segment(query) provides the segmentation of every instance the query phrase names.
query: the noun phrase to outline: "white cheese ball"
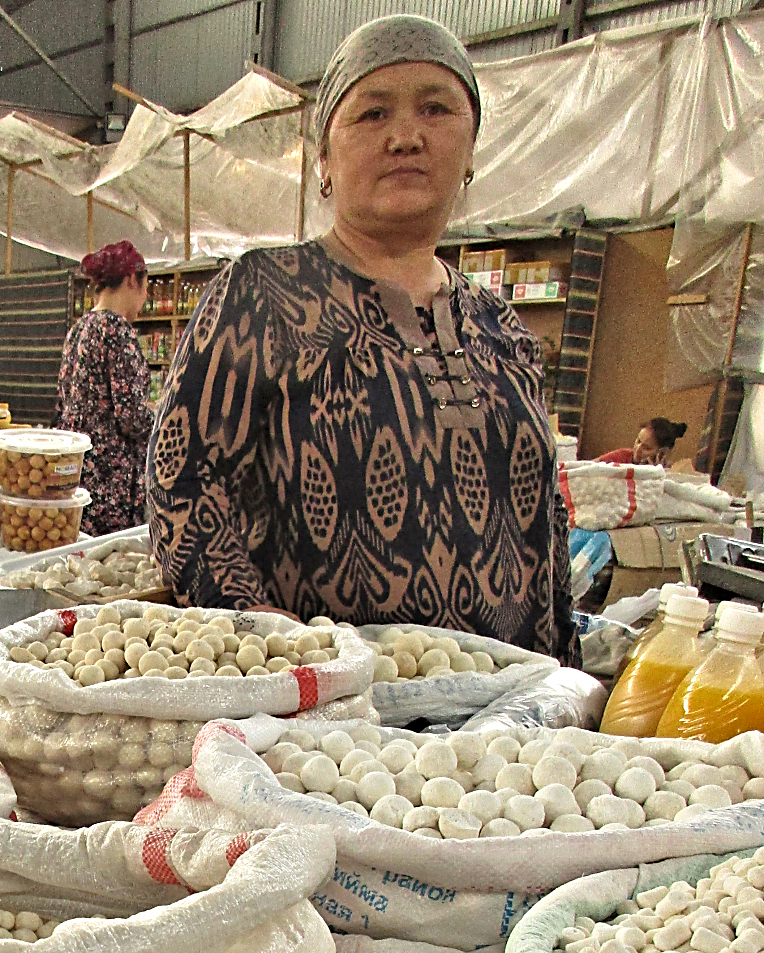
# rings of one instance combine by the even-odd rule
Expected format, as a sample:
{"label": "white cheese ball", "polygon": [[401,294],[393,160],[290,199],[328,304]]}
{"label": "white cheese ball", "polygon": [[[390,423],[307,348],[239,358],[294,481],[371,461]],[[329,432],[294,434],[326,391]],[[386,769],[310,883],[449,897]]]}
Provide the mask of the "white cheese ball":
{"label": "white cheese ball", "polygon": [[478,818],[466,811],[452,808],[445,808],[441,811],[438,823],[438,827],[443,837],[449,839],[469,839],[479,837],[482,826],[481,822]]}
{"label": "white cheese ball", "polygon": [[472,770],[473,780],[476,786],[486,782],[491,782],[495,788],[497,778],[500,772],[507,767],[507,763],[501,755],[495,754],[486,754],[477,763]]}
{"label": "white cheese ball", "polygon": [[764,798],[764,777],[752,777],[743,787],[743,796],[745,800],[754,799],[759,799]]}
{"label": "white cheese ball", "polygon": [[661,789],[667,779],[664,770],[657,760],[647,756],[641,755],[629,759],[624,766],[625,770],[635,767],[643,768],[652,774],[655,780],[656,786],[656,790]]}
{"label": "white cheese ball", "polygon": [[686,800],[688,799],[695,789],[695,787],[688,782],[681,779],[669,780],[664,783],[662,790],[677,793]]}
{"label": "white cheese ball", "polygon": [[572,743],[561,740],[557,738],[546,751],[546,756],[553,756],[563,758],[570,762],[578,774],[583,766],[584,756]]}
{"label": "white cheese ball", "polygon": [[335,799],[332,795],[325,792],[315,791],[306,791],[306,796],[322,801],[326,803],[336,804],[337,803]]}
{"label": "white cheese ball", "polygon": [[341,764],[345,756],[355,749],[355,744],[353,740],[347,732],[340,730],[336,730],[330,732],[322,737],[319,742],[319,747],[321,751],[333,760],[337,765]]}
{"label": "white cheese ball", "polygon": [[685,799],[678,794],[670,791],[660,790],[647,798],[643,804],[647,821],[659,819],[673,820],[678,811],[682,810],[686,805]]}
{"label": "white cheese ball", "polygon": [[425,650],[421,638],[414,634],[401,634],[393,641],[394,650],[395,654],[406,654],[412,656],[418,664]]}
{"label": "white cheese ball", "polygon": [[417,771],[427,779],[450,776],[457,768],[457,754],[446,742],[432,741],[420,748],[414,760]]}
{"label": "white cheese ball", "polygon": [[474,672],[477,670],[475,661],[470,654],[463,652],[457,656],[450,659],[451,671],[455,673]]}
{"label": "white cheese ball", "polygon": [[493,755],[498,755],[504,758],[507,764],[516,763],[521,749],[521,745],[516,739],[509,735],[504,735],[493,739],[488,745],[487,749],[487,753]]}
{"label": "white cheese ball", "polygon": [[688,800],[689,805],[702,804],[712,808],[721,808],[731,806],[732,801],[726,789],[716,784],[707,784],[699,787],[691,794]]}
{"label": "white cheese ball", "polygon": [[413,831],[414,834],[434,839],[443,839],[442,835],[439,830],[437,830],[430,828],[421,828]]}
{"label": "white cheese ball", "polygon": [[372,754],[375,758],[381,752],[381,745],[368,740],[356,740],[356,750],[364,750]]}
{"label": "white cheese ball", "polygon": [[488,653],[479,651],[469,653],[474,661],[476,667],[476,671],[480,673],[492,673],[494,670],[494,660]]}
{"label": "white cheese ball", "polygon": [[458,769],[463,770],[469,770],[487,753],[485,741],[478,733],[457,731],[448,736],[446,742],[453,750],[457,757]]}
{"label": "white cheese ball", "polygon": [[392,657],[382,656],[377,656],[374,662],[374,669],[373,682],[377,683],[382,682],[394,682],[397,680],[399,673],[398,667],[395,661]]}
{"label": "white cheese ball", "polygon": [[317,744],[315,737],[308,731],[301,729],[289,729],[281,735],[279,740],[283,743],[292,743],[298,745],[302,751],[308,752],[316,750]]}
{"label": "white cheese ball", "polygon": [[356,801],[350,800],[340,804],[339,806],[356,814],[363,817],[367,817],[369,816],[368,812],[364,806]]}
{"label": "white cheese ball", "polygon": [[396,794],[396,787],[394,779],[389,773],[376,771],[365,774],[357,783],[356,790],[358,800],[369,812],[381,798]]}
{"label": "white cheese ball", "polygon": [[545,806],[542,800],[528,795],[520,794],[512,797],[506,802],[504,810],[504,818],[516,824],[521,832],[527,830],[543,827],[545,819]]}
{"label": "white cheese ball", "polygon": [[549,826],[549,830],[567,833],[575,833],[592,831],[596,828],[594,824],[589,818],[574,814],[564,814],[558,816]]}
{"label": "white cheese ball", "polygon": [[450,660],[448,655],[441,649],[429,649],[421,656],[418,666],[418,674],[426,676],[431,669],[438,668],[445,668],[450,670]]}
{"label": "white cheese ball", "polygon": [[356,748],[345,756],[340,763],[340,773],[344,776],[350,776],[356,766],[366,761],[374,760],[374,756],[370,753],[364,750]]}
{"label": "white cheese ball", "polygon": [[516,837],[521,833],[520,828],[512,821],[502,818],[497,818],[484,825],[480,833],[480,837]]}
{"label": "white cheese ball", "polygon": [[517,763],[530,765],[531,767],[535,766],[550,746],[550,742],[542,739],[538,739],[528,742],[522,746],[517,756]]}
{"label": "white cheese ball", "polygon": [[387,768],[380,762],[373,758],[357,765],[350,773],[350,779],[357,784],[361,778],[370,773],[384,773],[389,774]]}
{"label": "white cheese ball", "polygon": [[636,828],[641,827],[645,820],[645,813],[642,807],[637,802],[612,795],[602,795],[592,799],[587,807],[586,815],[598,829],[613,823],[623,824],[630,828]]}
{"label": "white cheese ball", "polygon": [[399,678],[408,679],[412,679],[417,675],[418,669],[418,662],[415,656],[407,652],[401,652],[395,651],[391,659],[395,664]]}
{"label": "white cheese ball", "polygon": [[422,828],[437,828],[440,813],[440,809],[429,806],[422,806],[418,807],[413,807],[404,817],[402,825],[403,830],[410,832],[414,832]]}
{"label": "white cheese ball", "polygon": [[281,770],[299,775],[301,774],[303,768],[311,758],[316,756],[314,752],[305,752],[301,750],[296,753],[288,756],[283,760]]}
{"label": "white cheese ball", "polygon": [[348,732],[355,742],[357,747],[363,742],[371,742],[379,748],[382,740],[380,732],[373,726],[367,723],[361,723],[348,729]]}
{"label": "white cheese ball", "polygon": [[533,768],[532,779],[536,788],[540,789],[552,784],[560,784],[572,790],[576,785],[577,775],[575,767],[566,758],[552,756],[547,752],[537,763]]}
{"label": "white cheese ball", "polygon": [[494,793],[482,790],[465,793],[458,803],[458,808],[479,818],[483,825],[503,815],[503,804],[500,798]]}
{"label": "white cheese ball", "polygon": [[532,779],[532,769],[530,765],[517,763],[508,764],[499,771],[495,778],[495,787],[497,792],[505,788],[511,788],[524,795],[533,795],[536,789]]}
{"label": "white cheese ball", "polygon": [[613,788],[618,778],[623,771],[627,760],[626,756],[620,751],[609,749],[598,749],[584,759],[580,774],[581,780],[597,779],[601,780]]}
{"label": "white cheese ball", "polygon": [[341,804],[350,801],[357,800],[356,784],[348,778],[341,777],[331,792],[334,798]]}
{"label": "white cheese ball", "polygon": [[306,789],[298,775],[287,772],[276,773],[276,777],[281,786],[289,790],[299,793],[305,793]]}
{"label": "white cheese ball", "polygon": [[404,817],[415,808],[409,800],[397,794],[389,794],[378,799],[371,808],[370,815],[371,819],[391,827],[402,828]]}
{"label": "white cheese ball", "polygon": [[460,800],[465,795],[465,791],[459,783],[451,778],[443,777],[438,777],[426,781],[422,787],[420,797],[422,805],[443,808],[457,808]]}
{"label": "white cheese ball", "polygon": [[339,778],[339,771],[337,765],[333,759],[324,754],[317,754],[307,761],[300,772],[300,779],[308,791],[320,792],[329,794],[338,782]]}
{"label": "white cheese ball", "polygon": [[414,756],[407,748],[396,744],[392,743],[387,745],[382,749],[376,759],[381,763],[389,770],[391,774],[397,774],[402,771],[410,764],[414,763]]}
{"label": "white cheese ball", "polygon": [[694,764],[687,768],[681,775],[681,779],[692,784],[695,788],[708,785],[718,785],[719,781],[722,780],[719,769],[713,766],[704,764]]}
{"label": "white cheese ball", "polygon": [[589,779],[578,784],[573,790],[574,796],[582,811],[585,815],[589,803],[594,797],[612,793],[611,789],[605,782],[598,779]]}
{"label": "white cheese ball", "polygon": [[631,767],[626,769],[616,780],[614,788],[615,794],[622,798],[633,800],[640,804],[644,803],[650,796],[656,792],[656,781],[652,773],[641,767]]}
{"label": "white cheese ball", "polygon": [[534,795],[544,806],[546,824],[550,824],[559,816],[563,814],[580,814],[580,809],[571,789],[564,785],[557,783],[553,783],[540,788]]}
{"label": "white cheese ball", "polygon": [[423,787],[427,780],[415,770],[405,769],[394,777],[396,793],[407,798],[415,806],[421,805],[421,792]]}

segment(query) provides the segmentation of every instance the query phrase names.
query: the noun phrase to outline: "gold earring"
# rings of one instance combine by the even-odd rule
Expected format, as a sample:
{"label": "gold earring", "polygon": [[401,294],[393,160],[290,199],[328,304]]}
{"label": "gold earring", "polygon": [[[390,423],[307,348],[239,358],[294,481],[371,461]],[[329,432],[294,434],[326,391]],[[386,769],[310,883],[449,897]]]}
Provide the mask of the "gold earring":
{"label": "gold earring", "polygon": [[464,178],[464,186],[466,187],[470,185],[474,179],[475,173],[474,169],[470,168],[466,171]]}
{"label": "gold earring", "polygon": [[328,177],[326,178],[322,177],[320,178],[319,189],[320,193],[323,198],[326,199],[332,194],[333,189],[331,181]]}

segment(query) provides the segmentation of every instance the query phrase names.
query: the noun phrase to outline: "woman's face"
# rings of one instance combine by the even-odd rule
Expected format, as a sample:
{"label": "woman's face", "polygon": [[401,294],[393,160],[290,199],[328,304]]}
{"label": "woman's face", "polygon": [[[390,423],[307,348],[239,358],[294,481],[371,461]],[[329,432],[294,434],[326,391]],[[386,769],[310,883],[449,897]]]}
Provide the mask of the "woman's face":
{"label": "woman's face", "polygon": [[435,64],[419,62],[391,65],[377,70],[351,87],[336,109],[328,131],[328,145],[321,158],[322,176],[331,180],[337,218],[367,234],[383,234],[387,231],[436,232],[436,239],[447,222],[467,169],[471,167],[473,146],[473,115],[469,98],[460,80],[449,70]]}
{"label": "woman's face", "polygon": [[633,451],[633,460],[635,464],[657,464],[662,462],[665,456],[663,451],[658,445],[654,433],[650,427],[643,427],[639,432],[635,441]]}

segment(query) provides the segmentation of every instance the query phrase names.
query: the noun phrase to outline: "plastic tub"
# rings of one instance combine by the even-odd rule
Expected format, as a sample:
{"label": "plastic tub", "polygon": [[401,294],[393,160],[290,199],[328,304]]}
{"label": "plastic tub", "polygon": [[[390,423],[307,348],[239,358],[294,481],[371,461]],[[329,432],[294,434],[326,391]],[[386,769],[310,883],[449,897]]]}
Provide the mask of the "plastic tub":
{"label": "plastic tub", "polygon": [[40,501],[0,494],[0,535],[3,546],[10,550],[31,553],[44,551],[77,541],[83,508],[91,502],[90,494],[84,489],[77,489],[71,498],[54,501]]}
{"label": "plastic tub", "polygon": [[37,500],[63,499],[72,497],[79,485],[84,455],[93,445],[87,435],[74,432],[55,430],[27,430],[18,432],[7,432],[0,434],[0,490],[12,496]]}

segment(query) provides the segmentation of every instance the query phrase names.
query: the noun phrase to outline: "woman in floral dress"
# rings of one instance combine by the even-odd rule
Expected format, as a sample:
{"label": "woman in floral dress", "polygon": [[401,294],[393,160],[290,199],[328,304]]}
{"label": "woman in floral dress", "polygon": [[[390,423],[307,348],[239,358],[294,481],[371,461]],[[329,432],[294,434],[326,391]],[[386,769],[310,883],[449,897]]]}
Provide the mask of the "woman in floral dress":
{"label": "woman in floral dress", "polygon": [[102,535],[142,524],[145,520],[145,468],[148,440],[153,424],[153,413],[148,404],[150,372],[132,323],[146,299],[147,285],[145,260],[129,241],[123,241],[84,257],[80,269],[94,284],[97,297],[94,309],[83,316],[67,333],[59,377],[55,427],[89,434],[93,448],[85,457],[81,481],[91,494],[94,502],[83,512],[82,531],[92,535]]}

